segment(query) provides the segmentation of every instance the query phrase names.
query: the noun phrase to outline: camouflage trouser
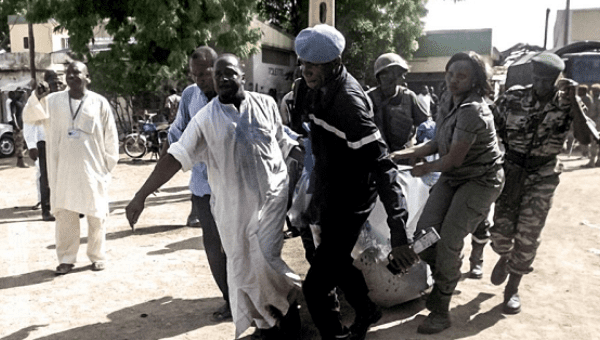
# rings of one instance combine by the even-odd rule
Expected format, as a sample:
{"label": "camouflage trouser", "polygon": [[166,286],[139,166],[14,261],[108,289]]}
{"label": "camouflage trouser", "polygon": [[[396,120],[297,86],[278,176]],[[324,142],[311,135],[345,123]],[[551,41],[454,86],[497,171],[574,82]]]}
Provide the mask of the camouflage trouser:
{"label": "camouflage trouser", "polygon": [[25,143],[22,130],[15,130],[14,133],[15,154],[16,158],[23,158],[25,149]]}
{"label": "camouflage trouser", "polygon": [[552,204],[552,200],[555,190],[559,183],[558,174],[549,176],[541,176],[537,173],[530,173],[526,176],[522,186],[520,204],[515,208],[509,208],[510,203],[505,196],[501,196],[496,203],[494,219],[494,224],[490,230],[493,250],[500,255],[508,256],[509,260],[508,264],[509,272],[517,274],[528,274],[533,270],[532,265],[538,248],[541,242],[540,236],[547,216]]}

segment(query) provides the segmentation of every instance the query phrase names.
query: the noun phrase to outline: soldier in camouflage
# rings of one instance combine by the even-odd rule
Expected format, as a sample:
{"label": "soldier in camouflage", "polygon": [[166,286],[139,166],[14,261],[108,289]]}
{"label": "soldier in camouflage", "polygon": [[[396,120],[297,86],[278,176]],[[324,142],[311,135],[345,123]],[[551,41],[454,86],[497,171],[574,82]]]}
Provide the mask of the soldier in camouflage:
{"label": "soldier in camouflage", "polygon": [[494,112],[496,126],[506,148],[504,169],[506,173],[506,181],[504,189],[497,201],[494,219],[494,225],[491,229],[492,248],[500,257],[492,272],[491,279],[493,284],[500,285],[509,277],[504,293],[503,311],[507,314],[516,314],[520,312],[521,306],[518,290],[522,275],[530,273],[537,249],[540,244],[540,235],[552,202],[552,198],[559,181],[558,156],[572,124],[575,138],[582,144],[588,144],[590,140],[584,117],[577,113],[581,102],[575,95],[575,89],[571,87],[559,90],[554,86],[565,65],[561,58],[554,54],[544,52],[532,59],[533,85],[523,87],[518,85],[511,88],[496,101]]}

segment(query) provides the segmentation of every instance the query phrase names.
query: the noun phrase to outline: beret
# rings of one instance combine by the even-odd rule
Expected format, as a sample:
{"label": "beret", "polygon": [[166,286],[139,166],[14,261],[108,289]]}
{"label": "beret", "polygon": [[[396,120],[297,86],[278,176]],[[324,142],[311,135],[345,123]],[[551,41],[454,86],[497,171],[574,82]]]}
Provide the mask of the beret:
{"label": "beret", "polygon": [[295,49],[297,54],[300,59],[311,63],[318,64],[329,63],[341,55],[345,47],[345,38],[338,30],[331,26],[324,24],[320,24],[310,28],[303,29],[297,36],[295,40]]}
{"label": "beret", "polygon": [[557,55],[553,53],[547,52],[543,52],[536,56],[531,59],[532,63],[532,70],[533,74],[539,77],[544,78],[555,78],[565,69],[565,64],[563,60]]}

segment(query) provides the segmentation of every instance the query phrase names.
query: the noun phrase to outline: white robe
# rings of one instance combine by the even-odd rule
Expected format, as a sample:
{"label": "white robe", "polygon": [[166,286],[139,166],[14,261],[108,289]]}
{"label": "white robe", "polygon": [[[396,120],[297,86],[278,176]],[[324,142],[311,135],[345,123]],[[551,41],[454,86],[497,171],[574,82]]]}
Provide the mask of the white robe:
{"label": "white robe", "polygon": [[217,97],[195,115],[178,142],[171,145],[169,151],[182,165],[184,171],[191,169],[198,161],[207,164],[209,183],[213,191],[211,202],[213,212],[227,258],[227,270],[230,300],[237,337],[254,323],[259,328],[270,328],[276,324],[268,306],[273,306],[286,315],[289,306],[288,295],[300,286],[300,278],[280,259],[283,242],[283,230],[287,205],[287,171],[284,160],[291,149],[296,143],[284,133],[276,103],[270,96],[246,91],[246,98],[241,104],[239,113],[234,105],[222,104]]}
{"label": "white robe", "polygon": [[109,211],[109,201],[108,190],[111,172],[117,164],[119,156],[118,134],[111,107],[106,99],[100,95],[88,90],[82,105],[74,121],[72,115],[78,108],[70,108],[68,91],[63,91],[50,94],[40,100],[41,106],[24,113],[24,121],[30,123],[43,121],[46,139],[48,175],[51,192],[51,207],[53,214],[58,209],[65,209],[100,218],[107,218]]}

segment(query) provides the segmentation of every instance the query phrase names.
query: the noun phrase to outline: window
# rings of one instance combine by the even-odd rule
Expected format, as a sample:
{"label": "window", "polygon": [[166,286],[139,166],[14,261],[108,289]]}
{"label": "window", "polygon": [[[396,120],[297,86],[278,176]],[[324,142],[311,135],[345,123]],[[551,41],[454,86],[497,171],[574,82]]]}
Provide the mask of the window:
{"label": "window", "polygon": [[61,38],[61,47],[62,49],[66,49],[69,48],[69,38]]}
{"label": "window", "polygon": [[24,49],[29,49],[28,37],[24,37],[23,39],[23,43]]}
{"label": "window", "polygon": [[290,59],[291,53],[278,50],[266,47],[263,46],[262,51],[262,62],[264,63],[280,65],[285,66],[290,66]]}

